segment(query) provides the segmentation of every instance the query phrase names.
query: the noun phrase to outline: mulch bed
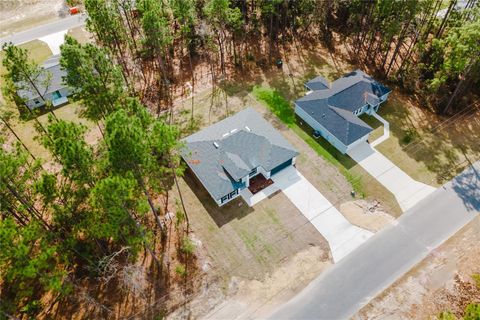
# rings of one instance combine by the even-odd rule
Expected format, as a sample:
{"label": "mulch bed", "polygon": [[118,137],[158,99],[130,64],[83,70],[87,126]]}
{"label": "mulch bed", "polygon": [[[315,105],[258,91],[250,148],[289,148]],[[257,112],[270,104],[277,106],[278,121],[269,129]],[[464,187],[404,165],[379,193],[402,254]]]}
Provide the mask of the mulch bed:
{"label": "mulch bed", "polygon": [[274,183],[272,179],[267,179],[261,174],[259,174],[254,177],[250,179],[250,184],[248,188],[252,194],[255,194]]}

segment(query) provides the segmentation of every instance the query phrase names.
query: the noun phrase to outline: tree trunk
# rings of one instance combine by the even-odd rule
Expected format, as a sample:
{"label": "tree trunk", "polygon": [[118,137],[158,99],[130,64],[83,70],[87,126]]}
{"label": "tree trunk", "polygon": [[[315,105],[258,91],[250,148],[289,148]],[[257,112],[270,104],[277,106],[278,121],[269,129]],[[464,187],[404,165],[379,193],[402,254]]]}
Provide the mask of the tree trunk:
{"label": "tree trunk", "polygon": [[0,116],[0,120],[2,120],[6,126],[11,132],[15,137],[21,144],[24,148],[30,155],[33,159],[34,160],[36,160],[35,156],[34,156],[24,143],[16,133],[10,125],[4,118]]}

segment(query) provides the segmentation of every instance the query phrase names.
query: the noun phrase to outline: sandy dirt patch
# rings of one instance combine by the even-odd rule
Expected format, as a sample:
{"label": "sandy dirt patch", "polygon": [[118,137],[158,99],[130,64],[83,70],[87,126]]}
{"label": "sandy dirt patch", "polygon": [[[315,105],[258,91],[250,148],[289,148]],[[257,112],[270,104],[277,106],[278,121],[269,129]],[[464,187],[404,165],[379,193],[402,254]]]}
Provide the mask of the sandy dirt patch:
{"label": "sandy dirt patch", "polygon": [[209,286],[205,285],[203,293],[193,300],[189,304],[169,315],[169,319],[189,318],[189,317],[209,319],[238,319],[261,318],[269,314],[273,308],[287,301],[300,291],[306,285],[328,267],[332,264],[324,259],[324,252],[320,247],[312,246],[296,254],[291,260],[285,261],[274,271],[262,280],[249,280],[234,276],[224,291],[217,285]]}
{"label": "sandy dirt patch", "polygon": [[437,316],[441,311],[452,311],[457,317],[461,317],[465,306],[470,302],[480,302],[480,291],[473,283],[472,275],[480,273],[480,218],[477,217],[445,243],[435,250],[413,269],[396,282],[362,309],[353,319],[429,319]]}
{"label": "sandy dirt patch", "polygon": [[386,226],[395,222],[395,220],[392,216],[388,214],[378,201],[355,200],[357,201],[352,201],[346,202],[340,205],[340,211],[350,223],[373,232],[376,232],[382,229]]}

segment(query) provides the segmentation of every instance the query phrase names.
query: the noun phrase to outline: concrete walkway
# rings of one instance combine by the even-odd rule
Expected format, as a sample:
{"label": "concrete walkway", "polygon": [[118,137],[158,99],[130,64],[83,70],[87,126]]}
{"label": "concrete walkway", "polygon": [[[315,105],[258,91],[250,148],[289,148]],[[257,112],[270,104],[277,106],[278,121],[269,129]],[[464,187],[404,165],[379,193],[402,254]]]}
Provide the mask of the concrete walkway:
{"label": "concrete walkway", "polygon": [[347,153],[353,159],[369,173],[373,177],[389,190],[394,195],[402,210],[404,212],[411,208],[417,203],[436,190],[434,187],[424,184],[413,179],[382,154],[366,142],[359,145]]}
{"label": "concrete walkway", "polygon": [[373,235],[373,233],[353,225],[294,167],[290,167],[283,170],[272,177],[275,187],[281,190],[322,235],[328,241],[332,254],[334,262],[338,262],[363,243]]}
{"label": "concrete walkway", "polygon": [[378,120],[383,123],[384,134],[373,142],[371,144],[372,147],[374,147],[388,139],[390,136],[389,126],[389,122],[387,121],[376,113],[375,111],[372,115],[373,116]]}
{"label": "concrete walkway", "polygon": [[[294,298],[289,302],[282,305],[270,318],[275,320],[284,319],[349,319],[372,299],[379,294],[421,261],[436,248],[479,215],[480,211],[480,161],[475,165],[436,191],[398,219],[398,224],[390,226],[379,232],[357,250],[322,274]],[[385,318],[392,318],[396,319],[395,315],[385,315]]]}

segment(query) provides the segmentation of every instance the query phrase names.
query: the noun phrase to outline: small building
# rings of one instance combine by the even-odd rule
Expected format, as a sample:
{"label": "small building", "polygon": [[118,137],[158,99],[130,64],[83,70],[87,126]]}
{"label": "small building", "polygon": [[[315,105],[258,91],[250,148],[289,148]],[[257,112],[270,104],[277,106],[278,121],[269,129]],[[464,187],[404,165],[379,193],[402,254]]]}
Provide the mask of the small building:
{"label": "small building", "polygon": [[[61,69],[60,62],[60,55],[54,55],[44,62],[42,66],[45,72],[40,75],[41,79],[37,80],[36,82],[38,90],[46,101],[50,101],[54,107],[64,104],[68,102],[68,97],[73,93],[72,90],[63,83],[63,77],[66,76],[66,72]],[[17,94],[24,102],[27,107],[31,110],[44,106],[46,103],[34,88],[27,84],[17,83]]]}
{"label": "small building", "polygon": [[313,129],[316,136],[321,136],[344,154],[360,143],[366,141],[373,129],[358,117],[365,113],[370,115],[378,110],[381,104],[386,101],[391,90],[381,84],[360,70],[357,70],[347,74],[331,83],[320,75],[304,84],[309,91],[305,96],[295,101],[295,113]]}
{"label": "small building", "polygon": [[298,153],[283,136],[270,125],[261,115],[250,107],[240,112],[216,123],[184,139],[185,147],[181,150],[182,157],[188,166],[217,204],[221,206],[239,196],[241,190],[251,187],[254,180],[270,180],[271,176],[295,164],[295,160]]}

